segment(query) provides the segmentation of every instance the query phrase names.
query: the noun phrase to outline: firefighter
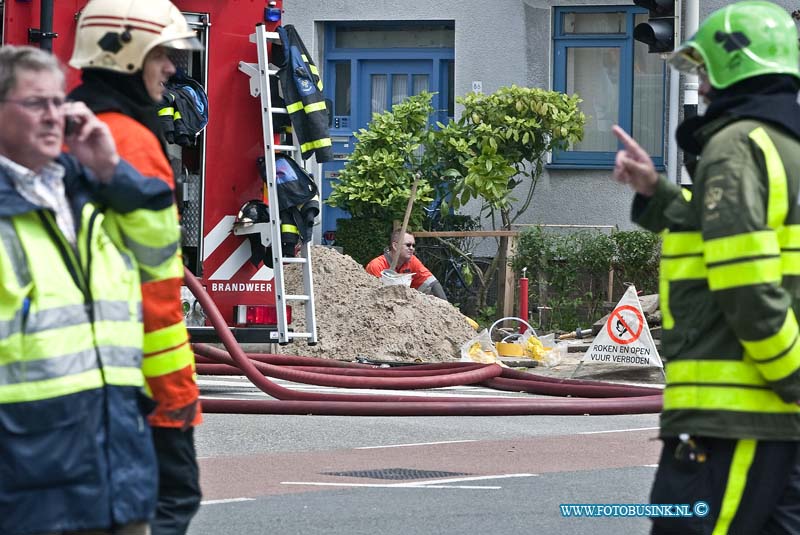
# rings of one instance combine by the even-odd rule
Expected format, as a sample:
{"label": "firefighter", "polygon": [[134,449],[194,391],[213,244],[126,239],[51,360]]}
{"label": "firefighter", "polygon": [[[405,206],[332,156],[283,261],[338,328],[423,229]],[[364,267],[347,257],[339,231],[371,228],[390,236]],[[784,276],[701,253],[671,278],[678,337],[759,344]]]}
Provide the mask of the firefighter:
{"label": "firefighter", "polygon": [[[71,93],[70,98],[83,101],[110,127],[122,157],[132,163],[143,175],[160,179],[174,189],[174,178],[160,134],[157,105],[162,99],[165,85],[176,69],[169,56],[171,50],[198,50],[202,47],[180,11],[167,0],[91,0],[82,11],[78,22],[75,45],[70,65],[82,70],[82,84]],[[176,232],[165,235],[157,246],[146,248],[130,247],[136,255],[158,258],[160,262],[156,268],[141,271],[145,330],[143,370],[150,390],[158,405],[150,419],[159,466],[159,490],[156,514],[151,526],[153,535],[184,534],[201,500],[193,429],[201,420],[193,357],[184,320],[180,296],[183,268],[179,247],[177,209],[173,209],[171,222]]]}
{"label": "firefighter", "polygon": [[614,178],[634,188],[633,219],[647,229],[664,234],[661,267],[662,355],[666,357],[666,385],[660,425],[663,448],[651,495],[652,503],[688,504],[694,508],[692,517],[653,519],[653,533],[800,533],[800,405],[800,343],[797,316],[800,306],[800,205],[800,107],[796,101],[800,83],[798,33],[791,17],[783,8],[768,2],[749,1],[732,4],[711,14],[669,60],[674,68],[700,74],[700,94],[709,104],[704,115],[684,120],[676,134],[680,148],[699,157],[693,172],[693,190],[690,196],[658,174],[646,152],[618,127],[613,130],[624,146],[617,155]]}
{"label": "firefighter", "polygon": [[[144,419],[153,403],[143,392],[144,378],[140,367],[143,343],[138,265],[128,252],[127,243],[150,248],[158,235],[171,233],[172,193],[165,183],[144,179],[134,168],[120,160],[108,128],[81,103],[65,101],[63,69],[54,56],[37,48],[7,46],[0,48],[0,348],[0,532],[6,535],[80,533],[144,535],[156,501],[156,462],[150,430]],[[74,126],[72,134],[64,135],[67,116]],[[60,154],[64,143],[72,154]]]}

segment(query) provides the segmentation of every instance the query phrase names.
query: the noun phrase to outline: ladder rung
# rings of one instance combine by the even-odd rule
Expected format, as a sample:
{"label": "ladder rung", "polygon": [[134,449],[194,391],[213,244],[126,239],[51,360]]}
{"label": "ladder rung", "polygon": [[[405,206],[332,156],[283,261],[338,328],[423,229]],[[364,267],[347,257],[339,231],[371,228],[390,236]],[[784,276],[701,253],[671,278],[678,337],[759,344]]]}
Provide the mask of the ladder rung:
{"label": "ladder rung", "polygon": [[283,263],[291,264],[292,263],[301,264],[305,264],[307,261],[307,259],[303,257],[283,257],[282,259]]}
{"label": "ladder rung", "polygon": [[265,32],[265,37],[266,39],[271,40],[280,41],[280,37],[279,33],[275,32]]}
{"label": "ladder rung", "polygon": [[267,71],[269,75],[273,76],[278,74],[278,70],[276,69],[268,69]]}
{"label": "ladder rung", "polygon": [[288,114],[288,110],[285,108],[273,107],[272,110],[273,113],[286,114]]}
{"label": "ladder rung", "polygon": [[284,298],[285,300],[302,301],[309,301],[309,296],[307,295],[301,295],[297,294],[299,295],[285,295]]}
{"label": "ladder rung", "polygon": [[303,333],[297,332],[289,332],[291,333],[287,333],[289,338],[310,338],[312,337],[312,333],[302,332]]}
{"label": "ladder rung", "polygon": [[284,151],[296,151],[297,149],[295,146],[291,145],[275,145],[271,147],[273,150]]}

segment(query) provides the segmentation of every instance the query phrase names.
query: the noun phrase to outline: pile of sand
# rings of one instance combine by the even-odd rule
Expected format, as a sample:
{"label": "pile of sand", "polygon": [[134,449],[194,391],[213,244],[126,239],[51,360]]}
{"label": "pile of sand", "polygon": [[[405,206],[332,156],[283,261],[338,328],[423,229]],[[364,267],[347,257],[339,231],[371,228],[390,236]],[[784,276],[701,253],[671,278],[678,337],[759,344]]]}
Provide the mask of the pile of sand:
{"label": "pile of sand", "polygon": [[[350,257],[328,247],[314,246],[311,253],[315,300],[318,344],[312,347],[299,340],[285,346],[274,345],[277,353],[307,355],[340,360],[351,360],[362,358],[379,361],[433,362],[460,359],[460,345],[474,336],[475,332],[457,308],[447,302],[406,287],[396,286],[383,286],[380,280],[366,273],[363,267]],[[286,294],[302,294],[301,265],[289,264],[283,268]],[[292,328],[297,331],[305,331],[305,312],[303,304],[294,304]]]}

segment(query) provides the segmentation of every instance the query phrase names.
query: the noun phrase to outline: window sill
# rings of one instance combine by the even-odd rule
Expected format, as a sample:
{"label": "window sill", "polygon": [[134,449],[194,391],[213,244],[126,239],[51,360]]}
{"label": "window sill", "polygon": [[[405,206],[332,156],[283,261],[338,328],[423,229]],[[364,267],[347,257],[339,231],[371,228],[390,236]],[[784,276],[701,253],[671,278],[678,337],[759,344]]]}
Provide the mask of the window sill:
{"label": "window sill", "polygon": [[612,164],[573,163],[550,163],[545,165],[545,169],[550,170],[570,170],[583,169],[606,170],[612,170],[615,166]]}
{"label": "window sill", "polygon": [[[548,170],[614,170],[614,164],[599,163],[595,164],[587,163],[584,164],[580,163],[548,163],[543,167]],[[663,172],[666,169],[664,165],[655,165],[655,169],[659,172]]]}

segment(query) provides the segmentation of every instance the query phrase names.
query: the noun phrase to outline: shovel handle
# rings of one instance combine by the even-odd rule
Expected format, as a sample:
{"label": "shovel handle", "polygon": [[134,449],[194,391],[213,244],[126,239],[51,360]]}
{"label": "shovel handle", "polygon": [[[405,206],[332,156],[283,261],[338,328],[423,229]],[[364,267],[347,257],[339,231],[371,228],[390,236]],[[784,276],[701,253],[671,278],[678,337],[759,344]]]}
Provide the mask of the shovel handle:
{"label": "shovel handle", "polygon": [[[414,179],[401,228],[401,237],[404,236],[410,217],[411,212],[416,195],[418,185],[421,178],[421,173],[417,172]],[[392,258],[392,262],[389,268],[393,272],[397,266],[397,263],[399,259],[400,248],[399,246],[394,252]]]}

